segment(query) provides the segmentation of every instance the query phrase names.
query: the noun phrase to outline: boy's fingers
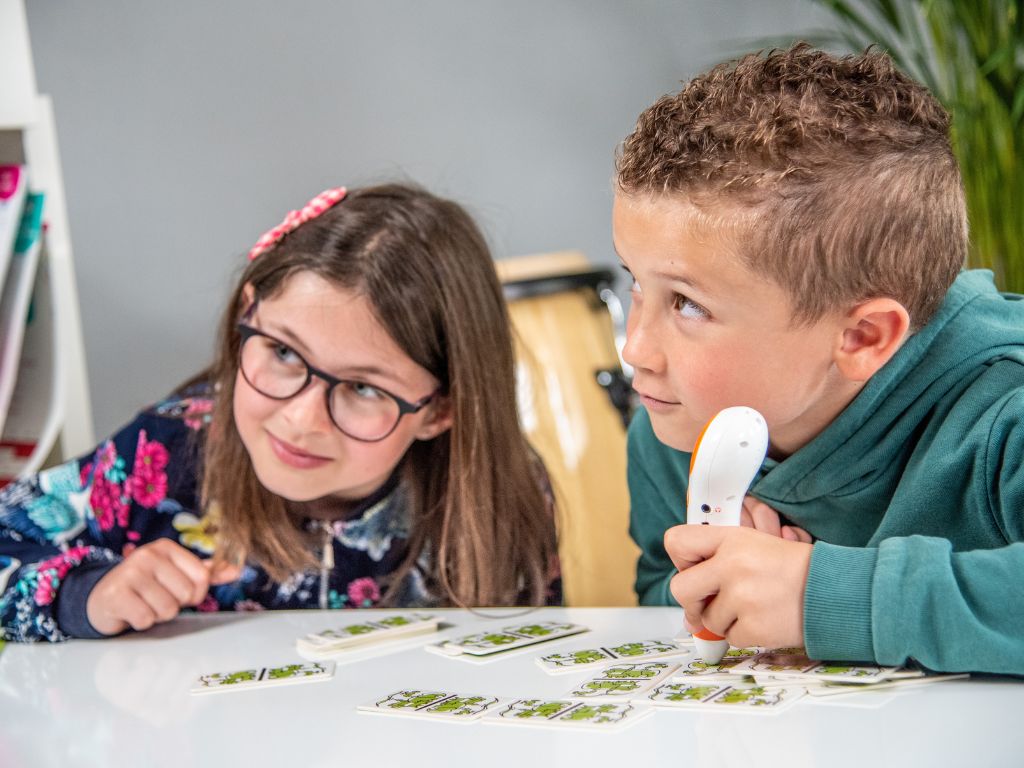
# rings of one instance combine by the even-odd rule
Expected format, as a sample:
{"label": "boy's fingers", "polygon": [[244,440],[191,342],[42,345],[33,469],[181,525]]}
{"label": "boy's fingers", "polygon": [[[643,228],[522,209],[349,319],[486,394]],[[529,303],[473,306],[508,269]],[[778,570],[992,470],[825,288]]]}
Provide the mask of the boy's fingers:
{"label": "boy's fingers", "polygon": [[710,558],[715,554],[723,539],[734,527],[728,526],[677,525],[667,530],[664,537],[665,549],[677,570],[683,571]]}
{"label": "boy's fingers", "polygon": [[670,591],[677,602],[684,610],[687,623],[699,627],[703,621],[702,617],[706,610],[709,598],[714,597],[719,591],[721,584],[717,569],[713,562],[707,562],[687,569],[676,574],[670,582]]}
{"label": "boy's fingers", "polygon": [[753,527],[757,530],[764,532],[777,537],[781,535],[781,527],[778,513],[767,505],[761,502],[755,501],[750,507],[750,513],[753,520]]}
{"label": "boy's fingers", "polygon": [[806,531],[801,528],[794,526],[783,526],[782,531],[782,538],[790,541],[794,541],[808,544],[813,543],[813,537]]}

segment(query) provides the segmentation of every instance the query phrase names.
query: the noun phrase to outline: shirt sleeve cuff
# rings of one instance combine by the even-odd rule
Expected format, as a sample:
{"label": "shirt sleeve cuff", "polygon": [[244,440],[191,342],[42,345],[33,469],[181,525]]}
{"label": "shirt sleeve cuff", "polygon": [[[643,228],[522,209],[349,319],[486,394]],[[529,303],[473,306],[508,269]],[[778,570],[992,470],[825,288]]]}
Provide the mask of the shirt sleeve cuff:
{"label": "shirt sleeve cuff", "polygon": [[804,601],[804,635],[807,652],[811,658],[840,661],[873,661],[875,657],[872,635],[872,584],[877,556],[877,549],[843,547],[818,541],[813,548]]}
{"label": "shirt sleeve cuff", "polygon": [[92,639],[108,637],[95,629],[88,620],[86,608],[88,597],[98,581],[119,563],[102,562],[78,566],[67,573],[62,581],[55,606],[55,619],[62,632],[73,638]]}

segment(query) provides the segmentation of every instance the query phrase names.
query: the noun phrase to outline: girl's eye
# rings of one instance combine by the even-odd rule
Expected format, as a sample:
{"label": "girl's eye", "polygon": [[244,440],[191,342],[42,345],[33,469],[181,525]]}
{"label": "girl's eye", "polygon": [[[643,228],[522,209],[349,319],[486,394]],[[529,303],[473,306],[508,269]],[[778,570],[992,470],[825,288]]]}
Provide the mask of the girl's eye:
{"label": "girl's eye", "polygon": [[349,386],[352,392],[359,398],[369,400],[376,399],[380,399],[384,397],[381,391],[375,387],[361,382],[350,382]]}
{"label": "girl's eye", "polygon": [[706,319],[710,316],[706,309],[691,300],[682,294],[676,294],[674,301],[674,309],[678,312],[681,317],[689,319]]}
{"label": "girl's eye", "polygon": [[273,352],[277,361],[287,364],[295,364],[299,363],[299,356],[289,347],[282,343],[275,343],[273,346]]}

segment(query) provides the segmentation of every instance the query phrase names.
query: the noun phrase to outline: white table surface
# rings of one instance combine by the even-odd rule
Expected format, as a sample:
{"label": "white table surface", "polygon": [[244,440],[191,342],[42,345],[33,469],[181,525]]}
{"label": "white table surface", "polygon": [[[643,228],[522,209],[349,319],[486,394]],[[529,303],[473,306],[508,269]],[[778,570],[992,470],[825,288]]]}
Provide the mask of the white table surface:
{"label": "white table surface", "polygon": [[371,617],[374,612],[303,611],[183,616],[150,632],[107,640],[8,646],[0,656],[0,767],[73,766],[406,766],[413,767],[642,766],[784,766],[788,768],[856,766],[1024,766],[1024,681],[995,678],[944,683],[888,694],[835,697],[826,705],[805,697],[792,708],[775,716],[661,710],[618,733],[566,732],[548,729],[447,723],[357,713],[355,707],[406,686],[505,696],[560,696],[588,674],[547,675],[533,661],[542,652],[675,634],[681,624],[678,608],[553,608],[534,611],[529,620],[570,620],[593,630],[493,663],[479,666],[425,652],[421,646],[437,639],[519,622],[519,618],[482,619],[462,611],[439,611],[452,627],[440,634],[407,639],[387,653],[367,650],[339,658],[335,678],[325,682],[197,696],[188,691],[199,674],[298,660],[294,642],[297,636]]}

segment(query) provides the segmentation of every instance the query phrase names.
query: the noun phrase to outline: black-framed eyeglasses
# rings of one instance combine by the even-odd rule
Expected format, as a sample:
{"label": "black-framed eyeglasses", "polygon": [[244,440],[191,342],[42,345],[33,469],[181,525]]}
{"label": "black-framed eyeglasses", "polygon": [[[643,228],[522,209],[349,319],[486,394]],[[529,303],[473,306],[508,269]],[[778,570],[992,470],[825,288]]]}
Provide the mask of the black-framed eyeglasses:
{"label": "black-framed eyeglasses", "polygon": [[355,380],[340,379],[311,365],[288,344],[245,323],[239,323],[237,327],[240,335],[239,365],[242,375],[250,386],[262,395],[275,400],[286,400],[296,396],[306,388],[315,376],[328,384],[325,394],[326,406],[332,422],[341,432],[354,439],[365,442],[376,442],[384,439],[392,433],[404,415],[418,412],[436,397],[437,391],[413,403],[407,401],[379,387]]}

